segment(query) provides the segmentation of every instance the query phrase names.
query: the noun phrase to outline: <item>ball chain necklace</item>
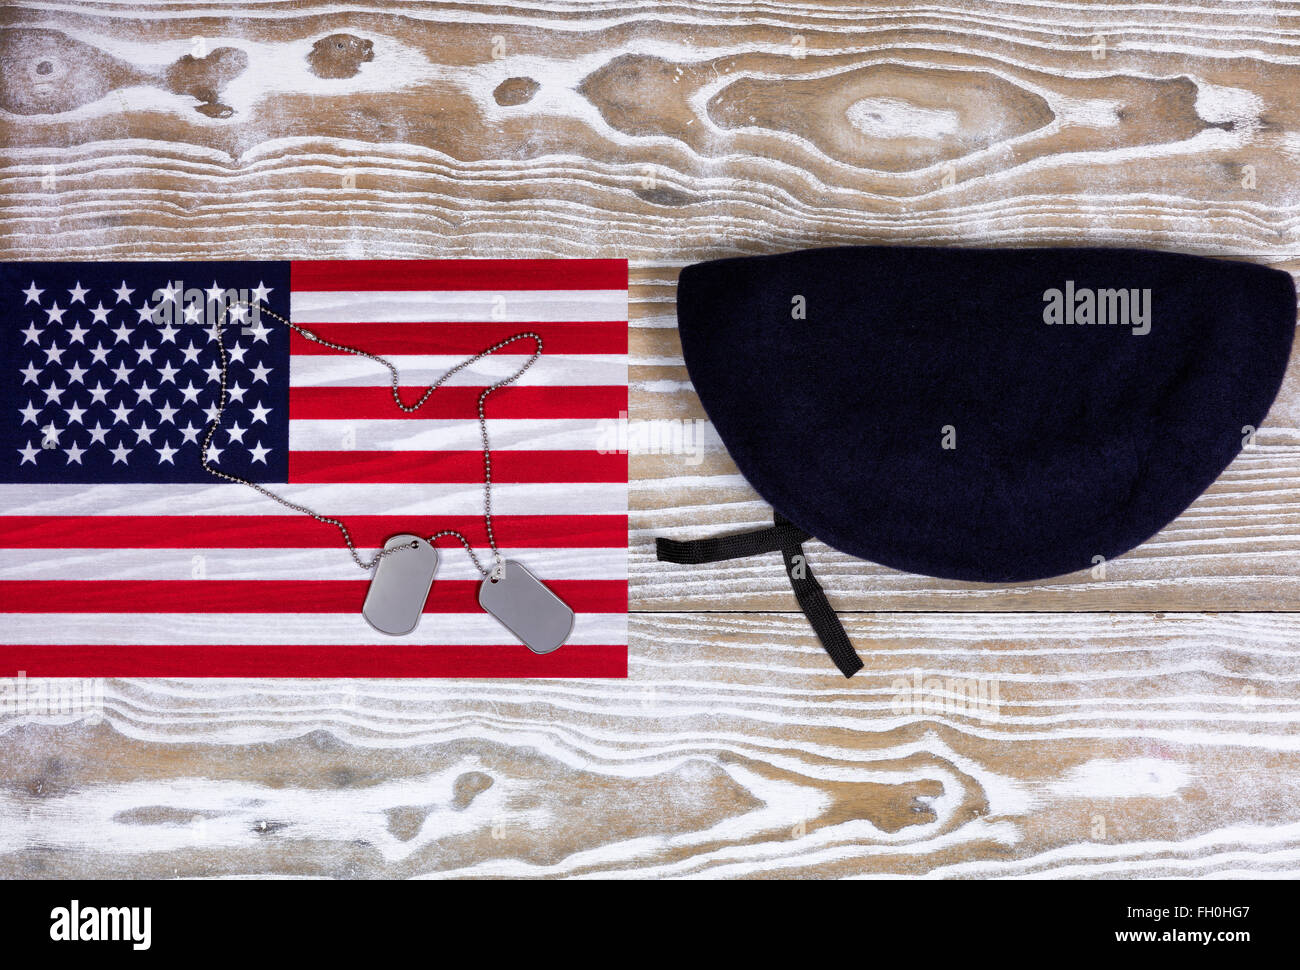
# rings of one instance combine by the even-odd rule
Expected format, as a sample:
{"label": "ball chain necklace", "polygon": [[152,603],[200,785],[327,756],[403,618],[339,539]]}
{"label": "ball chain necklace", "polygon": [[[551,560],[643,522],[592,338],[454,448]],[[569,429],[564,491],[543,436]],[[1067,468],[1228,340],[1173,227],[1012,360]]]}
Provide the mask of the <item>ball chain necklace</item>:
{"label": "ball chain necklace", "polygon": [[208,459],[208,448],[213,435],[220,426],[227,402],[228,360],[223,337],[223,313],[219,312],[213,329],[220,360],[220,388],[217,410],[202,441],[199,458],[205,470],[219,478],[247,486],[280,504],[338,529],[353,559],[360,568],[374,572],[361,613],[373,628],[390,635],[406,635],[417,627],[440,558],[434,542],[445,535],[457,538],[484,579],[478,590],[478,603],[536,654],[550,653],[564,643],[573,629],[574,612],[519,562],[503,559],[497,545],[492,522],[491,489],[491,455],[484,402],[494,391],[519,379],[540,357],[543,347],[541,336],[531,331],[517,333],[456,364],[425,389],[415,404],[407,405],[401,400],[398,368],[384,357],[325,339],[262,304],[236,303],[229,306],[269,315],[308,340],[334,350],[370,359],[389,370],[394,403],[402,412],[413,413],[423,406],[436,390],[459,371],[520,340],[533,340],[536,350],[516,371],[485,388],[477,398],[477,411],[484,458],[484,522],[494,565],[485,569],[468,538],[455,529],[444,529],[426,538],[411,534],[395,535],[368,561],[362,559],[344,522],[287,499],[254,482],[212,467]]}

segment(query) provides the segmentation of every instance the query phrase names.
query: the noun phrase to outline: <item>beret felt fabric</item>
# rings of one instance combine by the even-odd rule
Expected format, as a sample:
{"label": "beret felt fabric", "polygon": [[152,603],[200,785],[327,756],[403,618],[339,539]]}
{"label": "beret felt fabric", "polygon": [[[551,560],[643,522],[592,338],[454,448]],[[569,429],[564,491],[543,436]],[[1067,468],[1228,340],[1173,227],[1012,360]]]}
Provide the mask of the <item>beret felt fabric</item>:
{"label": "beret felt fabric", "polygon": [[956,580],[1020,583],[1063,574],[1115,558],[1160,531],[1215,480],[1265,418],[1287,369],[1296,321],[1296,292],[1289,274],[1247,263],[1160,252],[1087,248],[1009,250],[896,247],[847,247],[713,261],[686,267],[678,283],[678,324],[688,373],[727,450],[758,493],[799,530],[845,552],[895,569]]}
{"label": "beret felt fabric", "polygon": [[[708,415],[741,471],[762,497],[803,530],[842,551],[901,570],[952,579],[1006,582],[1030,581],[1089,567],[1097,554],[1112,559],[1146,540],[1179,514],[1218,477],[1266,416],[1287,367],[1296,320],[1296,294],[1289,274],[1250,264],[1166,253],[1097,249],[985,250],[850,247],[709,262],[685,268],[677,289],[679,326],[686,365]],[[1045,324],[1046,292],[1066,289],[1150,291],[1149,332],[1134,323]],[[793,319],[802,297],[804,319]]]}

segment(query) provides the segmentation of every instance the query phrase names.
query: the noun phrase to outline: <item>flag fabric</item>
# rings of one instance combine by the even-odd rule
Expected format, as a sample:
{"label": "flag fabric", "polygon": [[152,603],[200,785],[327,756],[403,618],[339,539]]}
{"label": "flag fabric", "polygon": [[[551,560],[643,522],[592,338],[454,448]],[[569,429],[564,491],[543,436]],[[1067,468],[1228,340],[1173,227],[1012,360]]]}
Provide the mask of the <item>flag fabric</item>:
{"label": "flag fabric", "polygon": [[[33,676],[472,676],[623,677],[627,666],[627,457],[617,444],[627,409],[627,264],[620,260],[451,260],[35,263],[0,263],[0,355],[0,581],[0,670]],[[460,530],[486,565],[492,561],[484,520],[483,458],[476,402],[482,389],[517,370],[533,352],[533,341],[519,341],[456,374],[414,414],[396,408],[386,367],[292,333],[278,314],[330,341],[383,357],[397,366],[407,404],[453,365],[522,330],[540,334],[544,352],[519,380],[492,393],[485,404],[491,446],[493,527],[502,555],[522,563],[576,612],[573,634],[554,653],[536,656],[476,604],[480,576],[454,537],[439,539],[440,564],[419,626],[404,638],[380,635],[360,615],[370,576],[353,563],[337,528],[274,502],[245,485],[216,479],[200,463],[200,448],[216,410],[221,377],[217,321],[228,356],[228,404],[208,448],[213,466],[347,525],[365,560],[394,534]]]}

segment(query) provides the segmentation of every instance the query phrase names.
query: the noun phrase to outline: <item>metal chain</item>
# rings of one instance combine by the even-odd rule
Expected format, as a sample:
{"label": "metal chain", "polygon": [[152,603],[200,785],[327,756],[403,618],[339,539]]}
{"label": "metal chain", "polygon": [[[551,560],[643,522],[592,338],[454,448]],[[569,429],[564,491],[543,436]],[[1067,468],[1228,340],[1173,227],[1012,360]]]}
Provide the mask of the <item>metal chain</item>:
{"label": "metal chain", "polygon": [[[524,374],[541,355],[543,347],[541,336],[532,331],[518,333],[501,341],[454,366],[428,387],[412,406],[401,401],[398,369],[390,361],[362,350],[327,340],[271,310],[263,304],[259,308],[247,303],[235,303],[229,308],[242,307],[270,315],[307,339],[334,350],[367,358],[386,367],[390,371],[392,394],[397,407],[408,413],[414,412],[424,405],[436,389],[461,370],[521,339],[532,339],[536,345],[534,353],[517,371],[484,389],[478,397],[477,407],[484,457],[484,517],[488,539],[495,561],[492,570],[485,569],[465,536],[456,530],[443,530],[427,538],[431,544],[443,536],[454,536],[460,541],[478,570],[486,578],[499,579],[503,564],[494,536],[491,503],[491,456],[484,405],[488,396],[498,388],[512,383]],[[368,563],[360,557],[347,527],[341,520],[318,513],[307,507],[285,499],[259,484],[214,468],[208,462],[208,446],[213,435],[220,426],[227,400],[227,355],[224,347],[222,314],[219,314],[213,331],[220,357],[220,391],[217,413],[210,424],[201,447],[201,463],[209,473],[219,478],[245,485],[286,507],[338,528],[352,557],[359,567],[368,570],[389,554],[403,548],[416,548],[415,544],[381,549]]]}

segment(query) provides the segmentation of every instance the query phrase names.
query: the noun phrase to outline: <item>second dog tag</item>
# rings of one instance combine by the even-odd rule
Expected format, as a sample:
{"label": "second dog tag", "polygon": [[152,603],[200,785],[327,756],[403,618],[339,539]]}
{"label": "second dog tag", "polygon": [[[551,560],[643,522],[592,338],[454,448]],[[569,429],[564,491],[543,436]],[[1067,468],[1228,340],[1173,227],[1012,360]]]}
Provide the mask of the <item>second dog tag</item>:
{"label": "second dog tag", "polygon": [[385,544],[385,549],[397,549],[378,561],[363,607],[363,617],[377,630],[388,635],[403,635],[412,632],[418,623],[430,590],[439,559],[438,550],[425,540],[415,535],[403,534],[392,537]]}
{"label": "second dog tag", "polygon": [[549,653],[563,644],[573,629],[575,615],[571,609],[517,561],[507,560],[504,565],[504,575],[500,580],[484,579],[479,588],[479,604],[536,654]]}

